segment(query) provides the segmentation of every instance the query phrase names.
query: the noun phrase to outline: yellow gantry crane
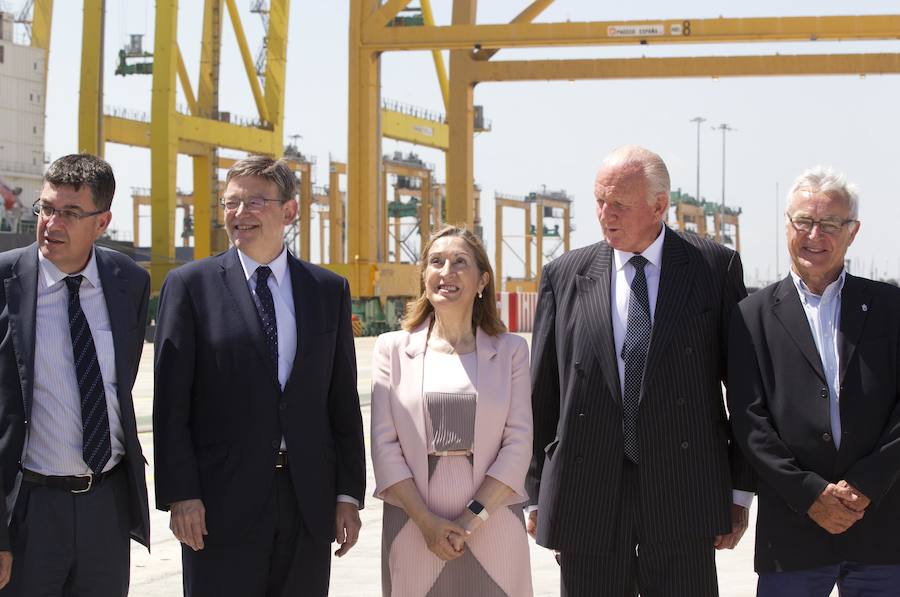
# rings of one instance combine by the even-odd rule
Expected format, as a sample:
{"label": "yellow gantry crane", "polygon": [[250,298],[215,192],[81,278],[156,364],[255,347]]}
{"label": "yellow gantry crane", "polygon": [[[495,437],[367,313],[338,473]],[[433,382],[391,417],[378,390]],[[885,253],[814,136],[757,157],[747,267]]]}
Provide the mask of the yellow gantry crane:
{"label": "yellow gantry crane", "polygon": [[[178,21],[178,0],[156,2],[152,77],[152,99],[149,119],[120,114],[104,114],[102,103],[103,75],[102,65],[105,0],[84,0],[83,40],[79,108],[79,150],[102,155],[106,141],[150,148],[151,154],[151,271],[153,291],[157,291],[169,269],[175,265],[176,158],[179,153],[191,156],[193,161],[194,187],[193,213],[195,258],[210,255],[215,246],[213,232],[219,219],[217,202],[218,190],[219,148],[279,156],[283,152],[284,90],[290,0],[271,0],[265,8],[268,16],[263,84],[259,80],[235,0],[205,0],[197,91],[192,87],[177,39]],[[218,88],[223,21],[226,9],[235,36],[257,111],[257,117],[250,122],[231,122],[227,112],[220,112]],[[188,113],[179,112],[176,106],[176,87],[178,81],[188,105]]]}
{"label": "yellow gantry crane", "polygon": [[554,60],[491,60],[504,48],[740,43],[788,41],[799,42],[900,39],[900,15],[690,19],[545,23],[532,22],[555,0],[532,0],[509,24],[476,24],[477,0],[453,0],[451,24],[438,26],[431,20],[418,26],[391,27],[398,14],[409,6],[411,0],[350,0],[348,191],[349,260],[347,272],[355,296],[378,295],[368,271],[385,261],[383,247],[379,247],[375,197],[384,194],[380,184],[380,55],[393,51],[450,51],[449,78],[446,95],[448,135],[446,220],[450,223],[472,225],[474,217],[473,175],[474,87],[481,82],[544,80],[763,76],[776,75],[868,74],[900,73],[900,55],[895,53],[787,54],[653,58],[614,58]]}
{"label": "yellow gantry crane", "polygon": [[[540,277],[544,259],[553,259],[561,248],[563,253],[569,251],[572,226],[571,219],[571,208],[572,198],[563,191],[548,191],[545,187],[538,191],[534,191],[523,197],[495,192],[495,253],[494,270],[497,291],[536,292],[539,287]],[[520,278],[504,277],[503,258],[503,245],[508,246],[515,254],[515,250],[507,242],[503,233],[503,222],[504,208],[512,208],[520,210],[524,213],[523,255],[519,257],[524,267],[524,275]],[[559,239],[549,252],[544,250],[546,238]],[[561,224],[554,224],[552,228],[545,224],[545,218],[561,219]],[[535,248],[535,266],[532,268],[532,243]],[[532,224],[532,208],[534,208],[536,224]]]}

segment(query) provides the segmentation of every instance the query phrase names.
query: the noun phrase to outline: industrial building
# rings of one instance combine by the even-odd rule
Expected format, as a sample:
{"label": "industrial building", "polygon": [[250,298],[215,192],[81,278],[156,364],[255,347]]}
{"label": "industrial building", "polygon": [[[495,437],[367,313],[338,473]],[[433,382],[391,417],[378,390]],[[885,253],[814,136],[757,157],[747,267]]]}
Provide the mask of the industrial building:
{"label": "industrial building", "polygon": [[[0,11],[0,186],[2,223],[0,230],[15,233],[28,228],[31,204],[38,194],[44,167],[47,157],[44,150],[44,120],[46,96],[46,51],[42,48],[18,42],[14,37],[14,15]],[[7,244],[0,244],[0,250],[10,248]]]}

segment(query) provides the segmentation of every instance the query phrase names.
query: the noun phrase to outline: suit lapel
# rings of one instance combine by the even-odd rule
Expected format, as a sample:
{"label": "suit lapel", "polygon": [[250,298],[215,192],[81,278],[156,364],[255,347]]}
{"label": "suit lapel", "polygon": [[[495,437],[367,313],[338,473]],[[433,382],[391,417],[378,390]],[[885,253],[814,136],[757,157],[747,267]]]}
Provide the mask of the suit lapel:
{"label": "suit lapel", "polygon": [[4,281],[7,300],[9,322],[16,354],[19,358],[17,362],[24,410],[26,419],[30,419],[33,387],[34,357],[36,330],[36,310],[38,265],[37,244],[32,244],[21,255],[13,268],[13,276]]}
{"label": "suit lapel", "polygon": [[492,428],[497,422],[490,414],[496,410],[489,407],[489,401],[499,400],[503,395],[503,388],[497,386],[498,379],[496,375],[492,375],[494,368],[491,364],[497,353],[497,338],[487,334],[479,327],[476,331],[476,348],[477,368],[475,385],[478,405],[475,412],[473,454],[474,452],[473,472],[476,478],[486,471],[490,464],[497,456],[485,450],[479,450],[477,443],[479,438],[490,438],[493,432]]}
{"label": "suit lapel", "polygon": [[134,341],[132,337],[133,327],[128,321],[130,314],[128,310],[129,303],[127,299],[128,281],[123,275],[119,266],[102,251],[95,248],[97,266],[112,331],[115,354],[115,364],[117,380],[128,380],[126,357],[130,357]]}
{"label": "suit lapel", "polygon": [[654,314],[651,338],[644,372],[643,387],[647,387],[662,357],[667,351],[667,347],[678,325],[683,319],[682,314],[691,294],[696,273],[696,264],[692,263],[686,249],[686,242],[666,226],[662,255],[660,278]]}
{"label": "suit lapel", "polygon": [[801,304],[800,299],[792,278],[790,274],[782,280],[775,292],[772,307],[772,312],[798,347],[810,365],[823,382],[826,382],[821,362],[821,358],[816,347],[806,314]]}
{"label": "suit lapel", "polygon": [[315,281],[306,269],[302,262],[288,252],[287,261],[295,308],[296,337],[297,341],[294,361],[285,388],[291,383],[295,376],[300,376],[299,379],[309,379],[313,377],[300,375],[300,370],[305,361],[302,357],[312,350],[312,338],[322,320],[319,316],[318,301],[315,291],[316,290]]}
{"label": "suit lapel", "polygon": [[221,258],[220,265],[222,266],[221,275],[224,288],[240,317],[239,323],[244,325],[251,343],[264,365],[270,372],[270,376],[278,385],[278,375],[271,358],[257,309],[250,292],[247,280],[236,249],[232,246]]}
{"label": "suit lapel", "polygon": [[868,313],[872,307],[872,297],[865,287],[861,285],[856,277],[846,274],[841,296],[841,307],[839,327],[837,335],[840,376],[840,383],[843,384],[844,376],[853,357],[858,342],[863,330]]}
{"label": "suit lapel", "polygon": [[622,402],[618,370],[618,364],[615,352],[611,311],[612,299],[610,292],[611,284],[613,250],[605,241],[596,245],[597,249],[586,276],[576,275],[576,285],[582,317],[592,349],[600,363],[611,395],[618,404]]}
{"label": "suit lapel", "polygon": [[411,438],[412,444],[406,456],[412,470],[414,479],[424,480],[424,484],[419,488],[427,492],[428,484],[428,450],[425,417],[425,398],[423,392],[424,357],[431,318],[407,335],[407,343],[403,350],[405,358],[400,354],[399,380],[392,377],[392,383],[403,391],[396,391],[396,397],[413,426],[415,433]]}

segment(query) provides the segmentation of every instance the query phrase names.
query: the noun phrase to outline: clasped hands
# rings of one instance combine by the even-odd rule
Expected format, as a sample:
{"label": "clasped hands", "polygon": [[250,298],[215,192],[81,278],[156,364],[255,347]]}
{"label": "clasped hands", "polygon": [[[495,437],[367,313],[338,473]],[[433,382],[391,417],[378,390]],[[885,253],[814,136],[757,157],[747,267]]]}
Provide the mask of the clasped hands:
{"label": "clasped hands", "polygon": [[473,533],[483,521],[466,510],[461,516],[454,521],[449,521],[428,511],[420,520],[415,521],[421,532],[430,551],[443,560],[447,561],[455,559],[463,555],[466,541],[471,537]]}
{"label": "clasped hands", "polygon": [[807,512],[811,519],[831,534],[839,534],[844,532],[863,517],[866,509],[871,503],[870,499],[843,479],[836,484],[829,483],[822,493],[810,507]]}

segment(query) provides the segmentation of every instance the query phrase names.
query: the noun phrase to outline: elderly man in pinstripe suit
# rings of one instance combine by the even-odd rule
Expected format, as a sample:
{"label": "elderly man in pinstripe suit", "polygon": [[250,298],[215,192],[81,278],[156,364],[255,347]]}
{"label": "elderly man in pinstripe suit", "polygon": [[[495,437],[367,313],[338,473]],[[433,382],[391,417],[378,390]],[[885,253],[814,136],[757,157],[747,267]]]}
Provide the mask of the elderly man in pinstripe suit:
{"label": "elderly man in pinstripe suit", "polygon": [[594,183],[597,213],[606,240],[571,252],[547,265],[542,275],[532,347],[534,454],[528,478],[530,499],[529,529],[540,545],[560,552],[563,596],[717,596],[715,549],[734,548],[746,528],[751,492],[753,476],[731,439],[721,388],[725,375],[728,319],[735,304],[746,295],[739,256],[731,250],[693,234],[679,234],[665,227],[670,180],[662,158],[641,147],[625,146],[606,157]]}

